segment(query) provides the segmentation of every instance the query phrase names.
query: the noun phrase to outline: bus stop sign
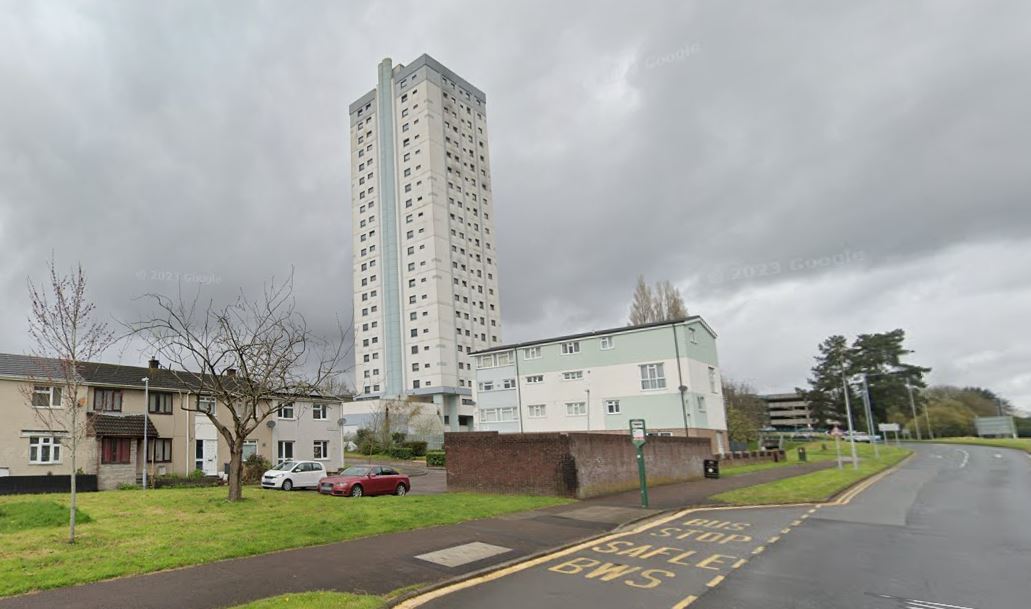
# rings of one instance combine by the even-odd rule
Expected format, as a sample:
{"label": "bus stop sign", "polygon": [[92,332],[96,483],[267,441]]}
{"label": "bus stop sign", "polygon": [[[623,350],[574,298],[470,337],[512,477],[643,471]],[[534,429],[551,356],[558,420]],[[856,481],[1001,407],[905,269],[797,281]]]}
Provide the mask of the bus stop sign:
{"label": "bus stop sign", "polygon": [[631,419],[629,423],[632,441],[635,447],[641,448],[646,442],[646,434],[645,419]]}

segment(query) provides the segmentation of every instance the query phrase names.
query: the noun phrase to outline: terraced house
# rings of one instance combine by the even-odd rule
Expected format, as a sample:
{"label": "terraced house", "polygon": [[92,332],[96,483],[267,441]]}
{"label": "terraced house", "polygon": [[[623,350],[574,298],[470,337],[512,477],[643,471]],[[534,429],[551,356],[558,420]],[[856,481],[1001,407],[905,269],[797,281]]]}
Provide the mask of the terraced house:
{"label": "terraced house", "polygon": [[582,431],[628,433],[629,419],[644,418],[650,433],[711,438],[714,451],[722,452],[727,445],[726,422],[714,332],[700,316],[682,319],[597,331],[507,345],[476,352],[476,377],[477,429],[483,431],[520,432]]}
{"label": "terraced house", "polygon": [[[82,473],[96,476],[100,490],[138,482],[146,465],[149,475],[172,474],[188,475],[198,469],[208,476],[221,476],[229,459],[229,447],[206,415],[196,409],[212,410],[221,419],[230,416],[224,405],[196,389],[184,373],[174,373],[152,360],[144,367],[89,362],[78,365],[79,395],[71,399],[59,378],[56,361],[20,355],[0,354],[0,408],[4,423],[0,428],[0,476],[68,476],[71,472],[68,450],[69,431],[67,411],[76,402],[85,423],[79,445],[77,468]],[[244,447],[244,458],[257,453],[274,462],[280,459],[318,459],[331,471],[342,465],[340,417],[342,410],[341,398],[314,397],[279,404],[279,412],[253,432]],[[145,429],[147,438],[146,459],[143,454]],[[145,391],[145,377],[150,391]]]}

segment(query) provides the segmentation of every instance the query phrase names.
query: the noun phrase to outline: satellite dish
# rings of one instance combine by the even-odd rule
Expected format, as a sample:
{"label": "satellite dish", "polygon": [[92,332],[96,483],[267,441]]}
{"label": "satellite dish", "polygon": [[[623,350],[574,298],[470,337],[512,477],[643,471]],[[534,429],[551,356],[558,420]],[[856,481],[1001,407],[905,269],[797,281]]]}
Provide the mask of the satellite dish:
{"label": "satellite dish", "polygon": [[266,424],[269,429],[273,429],[276,425],[276,421],[274,420],[268,420]]}
{"label": "satellite dish", "polygon": [[346,418],[339,418],[337,422],[338,426],[343,426],[346,424],[347,420]]}

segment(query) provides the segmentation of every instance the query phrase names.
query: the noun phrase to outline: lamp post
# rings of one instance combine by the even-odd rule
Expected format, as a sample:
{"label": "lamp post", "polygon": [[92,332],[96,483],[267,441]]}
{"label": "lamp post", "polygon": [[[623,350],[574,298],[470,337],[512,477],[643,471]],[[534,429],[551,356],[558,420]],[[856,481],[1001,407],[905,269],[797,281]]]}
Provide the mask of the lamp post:
{"label": "lamp post", "polygon": [[864,372],[858,375],[861,380],[863,391],[862,397],[866,416],[869,436],[874,449],[875,459],[879,459],[879,448],[876,440],[875,427],[873,417],[872,408],[869,395],[869,389],[867,381],[867,376]]}
{"label": "lamp post", "polygon": [[143,436],[143,489],[147,490],[147,466],[148,444],[149,407],[149,377],[143,377],[142,380],[145,385],[144,425]]}
{"label": "lamp post", "polygon": [[922,436],[919,425],[917,412],[915,406],[915,401],[913,395],[913,388],[907,377],[906,385],[913,418],[913,422],[917,437],[917,441],[922,440]]}
{"label": "lamp post", "polygon": [[852,415],[849,397],[850,389],[847,383],[844,368],[841,373],[848,429],[851,448],[851,454],[853,469],[857,471],[859,466],[854,432]]}

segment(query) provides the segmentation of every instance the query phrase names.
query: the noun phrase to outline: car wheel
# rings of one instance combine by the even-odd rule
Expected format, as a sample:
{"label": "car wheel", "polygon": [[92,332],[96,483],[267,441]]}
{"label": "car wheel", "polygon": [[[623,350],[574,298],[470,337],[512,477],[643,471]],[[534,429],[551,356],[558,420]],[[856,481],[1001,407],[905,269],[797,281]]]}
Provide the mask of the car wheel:
{"label": "car wheel", "polygon": [[395,491],[395,495],[399,496],[403,496],[407,494],[407,487],[402,483],[396,487]]}
{"label": "car wheel", "polygon": [[361,497],[363,494],[363,489],[361,485],[355,484],[357,485],[352,486],[350,493],[350,497]]}
{"label": "car wheel", "polygon": [[288,479],[283,482],[282,486],[282,490],[287,491],[291,491],[293,487],[293,484],[291,480]]}

